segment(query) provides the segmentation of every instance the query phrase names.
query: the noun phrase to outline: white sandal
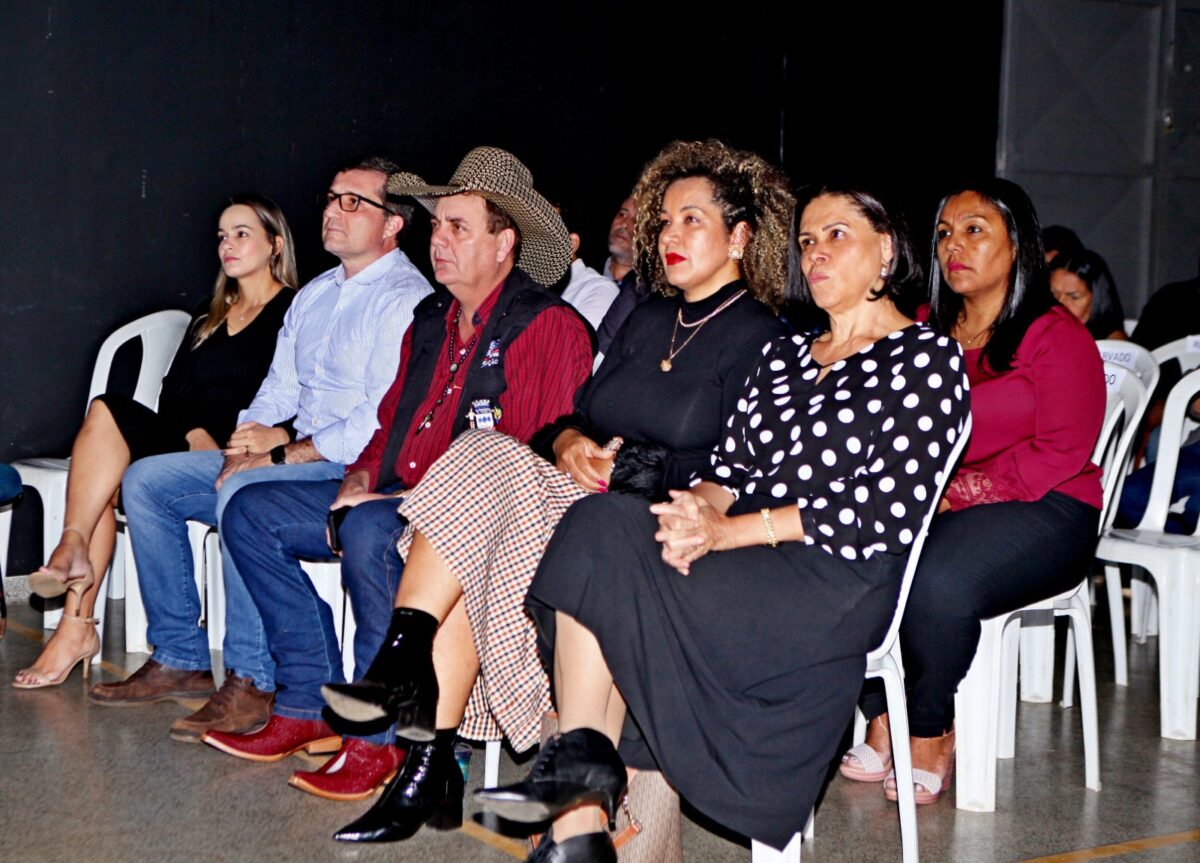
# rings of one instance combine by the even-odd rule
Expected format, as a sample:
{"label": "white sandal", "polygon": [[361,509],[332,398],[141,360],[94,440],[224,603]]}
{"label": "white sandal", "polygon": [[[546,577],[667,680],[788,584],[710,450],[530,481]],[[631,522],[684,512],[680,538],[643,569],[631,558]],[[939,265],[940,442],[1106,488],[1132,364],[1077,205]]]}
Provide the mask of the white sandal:
{"label": "white sandal", "polygon": [[[877,782],[882,781],[889,776],[892,765],[892,759],[889,752],[886,762],[875,749],[864,742],[854,746],[843,755],[839,771],[842,775],[851,780],[863,782]],[[858,762],[857,767],[850,759],[854,759]]]}

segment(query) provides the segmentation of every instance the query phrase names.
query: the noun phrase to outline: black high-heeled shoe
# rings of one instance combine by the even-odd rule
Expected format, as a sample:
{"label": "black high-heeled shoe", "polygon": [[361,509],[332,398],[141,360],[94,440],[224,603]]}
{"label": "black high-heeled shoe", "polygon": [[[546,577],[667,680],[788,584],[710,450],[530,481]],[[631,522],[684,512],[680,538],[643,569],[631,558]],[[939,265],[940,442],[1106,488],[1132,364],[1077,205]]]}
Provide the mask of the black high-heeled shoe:
{"label": "black high-heeled shoe", "polygon": [[436,713],[439,690],[432,658],[432,643],[439,624],[433,616],[415,609],[401,608],[395,610],[385,642],[361,681],[354,683],[333,683],[322,686],[321,691],[329,706],[328,722],[335,731],[353,734],[366,723],[371,727],[396,723],[398,736],[420,742],[434,740]]}
{"label": "black high-heeled shoe", "polygon": [[613,841],[607,833],[599,832],[577,836],[557,844],[550,835],[546,835],[538,846],[526,859],[526,863],[617,863],[617,856]]}
{"label": "black high-heeled shoe", "polygon": [[410,744],[401,769],[388,785],[379,800],[363,816],[335,833],[333,839],[346,842],[388,842],[409,839],[425,824],[440,830],[454,830],[462,825],[464,783],[461,770],[454,755],[455,730],[437,732],[434,741]]}
{"label": "black high-heeled shoe", "polygon": [[607,736],[593,729],[581,728],[562,734],[541,750],[527,779],[513,785],[475,791],[476,800],[502,817],[519,822],[538,822],[552,819],[565,810],[584,804],[599,804],[607,815],[610,827],[614,825],[616,809],[627,788],[627,773],[624,763]]}

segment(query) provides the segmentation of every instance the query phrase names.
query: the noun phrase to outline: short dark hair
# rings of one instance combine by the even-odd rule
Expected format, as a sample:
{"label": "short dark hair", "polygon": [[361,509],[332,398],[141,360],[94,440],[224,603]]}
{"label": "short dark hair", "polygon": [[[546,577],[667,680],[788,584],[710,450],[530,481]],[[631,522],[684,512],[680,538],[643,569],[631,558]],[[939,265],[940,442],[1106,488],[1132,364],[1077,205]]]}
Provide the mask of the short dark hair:
{"label": "short dark hair", "polygon": [[990,177],[960,186],[941,198],[935,217],[931,242],[930,291],[931,317],[945,334],[949,334],[957,322],[964,300],[949,287],[938,264],[938,223],[947,203],[952,197],[967,192],[974,192],[997,209],[1005,224],[1009,240],[1016,253],[1009,275],[1005,299],[982,357],[994,372],[1010,371],[1015,353],[1031,323],[1054,306],[1055,300],[1050,292],[1039,220],[1032,202],[1023,188],[1014,182],[1000,178]]}
{"label": "short dark hair", "polygon": [[1063,270],[1078,276],[1092,293],[1092,304],[1086,325],[1094,338],[1105,339],[1115,331],[1124,329],[1124,315],[1122,305],[1109,269],[1103,259],[1096,253],[1081,247],[1073,251],[1062,251],[1053,258],[1048,271]]}
{"label": "short dark hair", "polygon": [[522,233],[514,219],[503,208],[484,196],[485,207],[487,216],[487,229],[490,234],[495,235],[506,229],[510,229],[514,232],[515,241],[512,253],[512,259],[515,264],[520,258],[522,239]]}
{"label": "short dark hair", "polygon": [[[341,173],[353,170],[373,171],[383,173],[385,178],[380,191],[380,200],[386,207],[387,212],[398,215],[403,219],[406,227],[411,221],[415,213],[416,200],[405,196],[395,196],[388,193],[387,188],[390,177],[401,170],[397,164],[383,156],[373,155],[362,155],[349,160],[341,165],[335,173]],[[397,238],[403,233],[404,227],[396,233]]]}
{"label": "short dark hair", "polygon": [[850,201],[858,213],[866,219],[876,233],[887,236],[891,239],[893,253],[888,272],[880,288],[871,290],[870,300],[874,301],[886,296],[897,302],[922,280],[922,268],[914,252],[906,222],[901,211],[887,206],[879,193],[860,185],[838,182],[832,182],[811,187],[801,192],[791,227],[789,249],[787,300],[812,303],[811,289],[801,267],[802,255],[798,244],[799,224],[803,210],[815,199],[824,196],[842,197]]}

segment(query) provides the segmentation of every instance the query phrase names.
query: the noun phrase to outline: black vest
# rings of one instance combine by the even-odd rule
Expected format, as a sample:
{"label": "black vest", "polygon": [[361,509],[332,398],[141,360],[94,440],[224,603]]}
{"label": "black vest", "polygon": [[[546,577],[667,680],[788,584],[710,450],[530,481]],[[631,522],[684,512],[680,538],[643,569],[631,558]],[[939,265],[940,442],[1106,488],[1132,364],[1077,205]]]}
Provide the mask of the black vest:
{"label": "black vest", "polygon": [[[468,411],[472,402],[485,398],[494,407],[498,407],[500,395],[507,389],[504,359],[505,351],[542,311],[555,306],[571,307],[532,280],[522,270],[514,269],[506,279],[498,299],[481,334],[470,364],[462,381],[462,389],[451,431],[451,441],[468,428]],[[405,381],[388,436],[376,488],[383,488],[397,481],[395,466],[406,435],[415,413],[427,396],[437,364],[447,361],[444,348],[447,329],[446,316],[453,299],[449,292],[439,289],[418,304],[413,314],[411,347]],[[506,429],[502,416],[496,426],[500,432]],[[545,357],[544,362],[556,362],[556,357]]]}

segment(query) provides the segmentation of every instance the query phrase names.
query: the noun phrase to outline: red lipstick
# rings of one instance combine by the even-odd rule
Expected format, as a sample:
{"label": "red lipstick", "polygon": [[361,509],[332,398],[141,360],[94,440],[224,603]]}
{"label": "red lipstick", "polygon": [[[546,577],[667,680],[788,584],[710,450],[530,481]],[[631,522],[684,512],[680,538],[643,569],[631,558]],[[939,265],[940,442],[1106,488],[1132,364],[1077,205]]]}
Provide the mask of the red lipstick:
{"label": "red lipstick", "polygon": [[966,265],[957,261],[951,261],[948,266],[948,272],[957,272],[968,269],[970,268]]}
{"label": "red lipstick", "polygon": [[668,267],[674,265],[684,262],[686,258],[678,253],[670,252],[665,255],[665,261]]}

